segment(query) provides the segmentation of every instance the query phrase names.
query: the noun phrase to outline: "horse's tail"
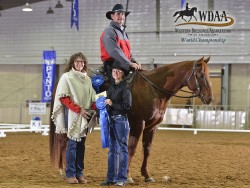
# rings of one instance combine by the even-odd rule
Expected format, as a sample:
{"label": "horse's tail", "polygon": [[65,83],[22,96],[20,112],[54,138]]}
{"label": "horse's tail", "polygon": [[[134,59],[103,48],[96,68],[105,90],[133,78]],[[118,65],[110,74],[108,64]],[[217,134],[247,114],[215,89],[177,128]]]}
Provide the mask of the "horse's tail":
{"label": "horse's tail", "polygon": [[175,12],[176,13],[172,16],[174,17],[178,14],[179,14],[180,11],[179,11]]}
{"label": "horse's tail", "polygon": [[65,163],[66,149],[67,139],[67,135],[65,134],[56,134],[55,131],[55,125],[51,117],[53,110],[54,102],[54,98],[57,85],[56,83],[53,93],[50,110],[50,130],[49,135],[50,153],[50,158],[52,166],[57,169],[63,169],[63,167]]}

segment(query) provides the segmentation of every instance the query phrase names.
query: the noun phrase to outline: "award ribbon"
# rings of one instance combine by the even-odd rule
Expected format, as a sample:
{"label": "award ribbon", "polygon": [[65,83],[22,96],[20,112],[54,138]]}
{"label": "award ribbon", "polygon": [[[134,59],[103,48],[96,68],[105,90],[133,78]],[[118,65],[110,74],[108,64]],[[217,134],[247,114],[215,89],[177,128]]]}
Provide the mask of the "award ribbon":
{"label": "award ribbon", "polygon": [[100,96],[96,101],[96,106],[100,111],[100,118],[99,118],[101,130],[101,136],[102,144],[102,148],[108,148],[109,146],[109,118],[108,113],[106,109],[106,106],[105,101],[106,97],[102,96]]}
{"label": "award ribbon", "polygon": [[100,75],[96,75],[92,77],[92,83],[93,87],[98,95],[99,92],[99,88],[104,82],[104,77]]}

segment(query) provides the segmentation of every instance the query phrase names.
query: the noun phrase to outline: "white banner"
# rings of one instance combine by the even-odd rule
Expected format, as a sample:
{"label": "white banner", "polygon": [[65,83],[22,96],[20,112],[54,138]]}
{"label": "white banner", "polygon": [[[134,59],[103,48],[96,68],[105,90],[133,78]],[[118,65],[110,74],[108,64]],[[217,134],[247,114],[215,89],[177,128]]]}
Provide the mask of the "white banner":
{"label": "white banner", "polygon": [[46,114],[46,103],[29,103],[29,114]]}

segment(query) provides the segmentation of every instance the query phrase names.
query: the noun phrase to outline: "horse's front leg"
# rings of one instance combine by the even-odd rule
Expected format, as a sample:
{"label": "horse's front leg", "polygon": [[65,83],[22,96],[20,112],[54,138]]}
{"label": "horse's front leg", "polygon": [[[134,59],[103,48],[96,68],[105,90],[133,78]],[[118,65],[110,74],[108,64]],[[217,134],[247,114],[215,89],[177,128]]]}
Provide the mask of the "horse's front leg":
{"label": "horse's front leg", "polygon": [[131,125],[129,140],[128,145],[128,155],[129,153],[128,160],[128,166],[127,171],[128,183],[134,183],[134,182],[130,174],[130,167],[132,160],[132,159],[136,152],[136,150],[140,136],[142,132],[143,128],[143,123],[139,123],[137,124],[135,125],[137,126],[133,126]]}
{"label": "horse's front leg", "polygon": [[150,176],[148,170],[147,163],[148,165],[148,159],[149,157],[153,139],[156,128],[155,126],[154,128],[150,129],[144,129],[143,134],[142,143],[143,141],[143,152],[144,156],[143,161],[141,168],[141,175],[144,176],[145,179],[143,180],[146,182],[155,182],[155,180],[151,177]]}
{"label": "horse's front leg", "polygon": [[130,183],[134,183],[134,182],[130,174],[130,167],[132,159],[135,154],[139,139],[140,138],[138,138],[134,136],[130,136],[129,138],[128,149],[129,154],[128,161],[128,165],[127,172],[128,182]]}

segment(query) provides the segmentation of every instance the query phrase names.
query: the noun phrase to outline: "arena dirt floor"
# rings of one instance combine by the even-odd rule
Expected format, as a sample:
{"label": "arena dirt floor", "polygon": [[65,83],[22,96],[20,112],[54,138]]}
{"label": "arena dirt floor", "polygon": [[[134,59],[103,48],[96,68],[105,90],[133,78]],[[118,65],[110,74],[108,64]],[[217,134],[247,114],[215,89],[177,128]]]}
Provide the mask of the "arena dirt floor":
{"label": "arena dirt floor", "polygon": [[[151,174],[155,179],[157,183],[145,183],[140,175],[140,167],[142,159],[142,153],[141,142],[139,145],[131,167],[131,174],[135,181],[134,185],[126,185],[126,187],[153,187],[160,188],[164,187],[173,188],[204,188],[208,187],[217,188],[226,187],[241,188],[250,187],[250,133],[229,133],[199,132],[195,136],[192,131],[157,131],[153,144],[152,152],[150,157],[149,168]],[[57,170],[51,168],[49,156],[49,136],[43,136],[39,133],[7,133],[7,137],[0,139],[0,187],[12,188],[19,187],[29,188],[68,187],[99,187],[99,183],[105,179],[107,163],[107,149],[101,149],[100,131],[95,131],[87,136],[86,147],[85,174],[88,184],[82,185],[69,185],[59,174]],[[169,175],[170,180],[166,182],[162,178]]]}

